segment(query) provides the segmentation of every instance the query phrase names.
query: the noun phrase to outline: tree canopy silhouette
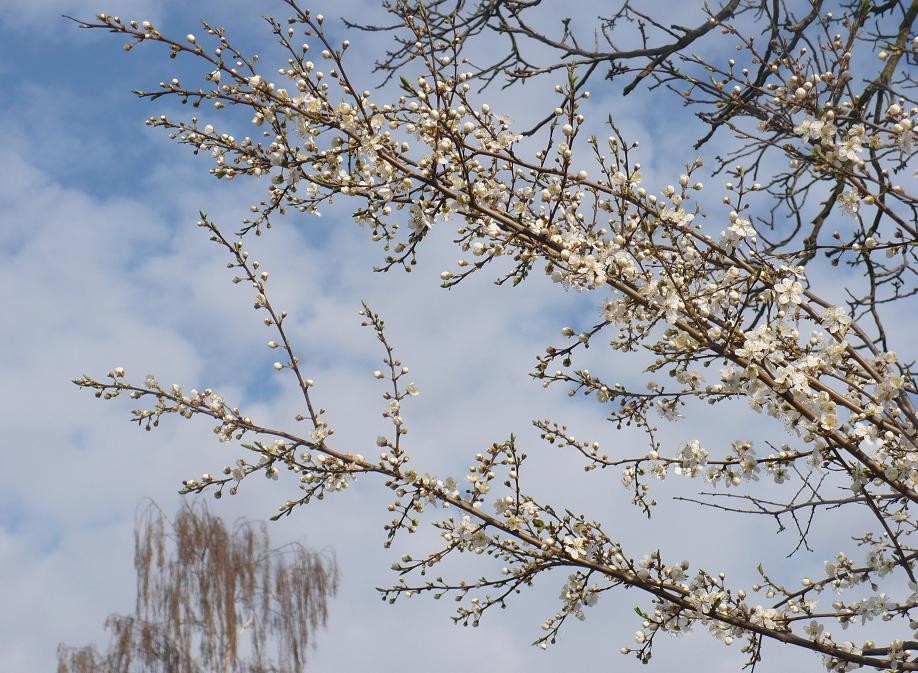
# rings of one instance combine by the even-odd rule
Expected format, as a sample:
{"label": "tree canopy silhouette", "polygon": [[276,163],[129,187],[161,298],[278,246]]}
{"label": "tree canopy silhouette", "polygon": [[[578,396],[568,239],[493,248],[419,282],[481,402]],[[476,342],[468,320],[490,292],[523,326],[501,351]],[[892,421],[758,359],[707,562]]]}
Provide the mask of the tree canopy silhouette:
{"label": "tree canopy silhouette", "polygon": [[132,615],[111,614],[104,623],[112,638],[104,653],[92,646],[76,647],[61,645],[58,650],[58,673],[298,673],[304,669],[308,648],[314,644],[314,631],[326,624],[328,601],[338,590],[338,570],[332,554],[312,551],[297,542],[272,549],[265,523],[239,519],[230,528],[203,503],[185,504],[171,522],[154,502],[149,502],[138,511],[134,540],[134,563],[137,577],[136,604]]}

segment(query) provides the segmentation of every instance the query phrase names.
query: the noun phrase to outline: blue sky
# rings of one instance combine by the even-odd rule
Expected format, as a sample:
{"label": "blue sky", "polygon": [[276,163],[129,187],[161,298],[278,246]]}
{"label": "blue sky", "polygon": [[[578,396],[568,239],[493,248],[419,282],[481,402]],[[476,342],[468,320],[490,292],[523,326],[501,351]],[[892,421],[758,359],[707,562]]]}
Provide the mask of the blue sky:
{"label": "blue sky", "polygon": [[[7,141],[0,191],[0,296],[7,318],[0,326],[1,423],[6,437],[0,486],[0,672],[53,670],[56,644],[103,643],[102,623],[109,612],[130,610],[133,595],[131,535],[135,506],[145,496],[170,509],[182,479],[217,470],[238,455],[231,447],[216,444],[207,424],[169,422],[152,434],[128,424],[129,403],[100,403],[68,382],[72,377],[122,366],[138,378],[151,371],[162,381],[217,389],[259,418],[285,424],[293,413],[293,389],[271,371],[265,331],[244,292],[232,285],[221,256],[193,226],[200,208],[232,228],[263,188],[255,183],[220,184],[208,177],[206,164],[142,123],[163,107],[136,100],[129,91],[171,77],[176,66],[155,47],[122,52],[118,38],[79,30],[58,15],[92,16],[99,11],[156,22],[176,36],[198,30],[197,18],[208,17],[254,48],[267,39],[258,15],[282,10],[281,3],[201,0],[190,11],[172,0],[113,0],[108,8],[76,0],[0,1],[0,129]],[[591,324],[603,297],[565,293],[539,277],[514,290],[494,287],[486,273],[449,294],[439,288],[438,274],[454,260],[447,229],[435,232],[415,274],[374,275],[370,269],[382,254],[339,208],[316,220],[286,220],[253,245],[292,318],[293,331],[342,445],[367,446],[384,429],[379,394],[370,375],[382,356],[355,314],[363,298],[381,312],[422,393],[407,412],[417,462],[435,473],[460,475],[476,450],[515,432],[532,445],[535,492],[551,493],[563,474],[560,500],[611,522],[638,555],[662,545],[748,575],[751,555],[780,562],[793,543],[772,544],[772,522],[712,517],[664,502],[660,517],[647,524],[628,503],[615,475],[583,475],[581,467],[539,444],[529,420],[549,415],[617,447],[640,446],[637,435],[612,435],[595,403],[544,390],[527,376],[535,357],[566,323]],[[576,667],[648,670],[617,651],[632,640],[635,591],[606,597],[547,654],[529,647],[543,619],[553,613],[563,576],[545,582],[475,630],[451,626],[449,606],[423,599],[386,607],[373,588],[393,580],[388,569],[395,556],[423,545],[423,535],[390,552],[382,548],[386,495],[380,484],[364,483],[271,527],[274,542],[297,540],[336,551],[342,570],[342,594],[332,603],[329,629],[318,636],[312,670],[352,673],[371,671],[466,671],[478,662],[485,671],[558,671]],[[648,184],[662,186],[679,174],[688,155],[685,128],[666,123],[674,109],[641,95],[622,101],[596,85],[593,105],[611,110],[627,132],[640,139]],[[692,660],[690,670],[737,671],[742,655],[700,634],[659,644],[653,668],[663,671]],[[690,421],[665,431],[672,444],[699,435],[714,443],[775,428],[750,414],[720,412],[716,423]],[[295,488],[283,482],[247,486],[212,509],[226,517],[267,517]],[[515,117],[554,107],[549,87],[528,87],[485,96]],[[355,62],[368,87],[377,81],[364,65],[385,46],[380,38],[353,37]],[[351,0],[312,6],[328,16],[379,14],[378,2]],[[793,662],[817,663],[772,646],[760,671],[782,671]],[[822,564],[818,554],[783,564],[791,576]],[[600,353],[597,360],[630,376],[635,366]],[[685,3],[662,2],[667,12],[695,16]],[[566,11],[589,16],[589,3],[565,3]]]}

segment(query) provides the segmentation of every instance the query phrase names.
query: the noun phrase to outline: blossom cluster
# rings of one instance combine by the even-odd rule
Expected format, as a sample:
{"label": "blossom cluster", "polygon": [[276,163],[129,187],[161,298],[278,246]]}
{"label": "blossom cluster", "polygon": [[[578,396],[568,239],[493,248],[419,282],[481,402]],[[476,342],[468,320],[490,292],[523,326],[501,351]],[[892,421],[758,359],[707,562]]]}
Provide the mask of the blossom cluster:
{"label": "blossom cluster", "polygon": [[[150,430],[167,414],[212,418],[219,440],[239,443],[257,457],[183,483],[186,492],[236,493],[244,479],[258,471],[276,480],[282,468],[294,475],[302,494],[281,504],[278,517],[347,486],[360,474],[378,474],[393,493],[385,545],[422,527],[427,509],[450,509],[450,515],[432,522],[443,545],[421,559],[406,555],[392,566],[401,579],[382,594],[389,601],[426,592],[457,595],[456,622],[477,625],[485,612],[555,567],[569,569],[558,612],[543,623],[538,645],[548,647],[570,616],[583,620],[600,593],[621,586],[638,587],[650,597],[632,651],[647,662],[657,632],[682,633],[700,624],[727,645],[741,638],[753,665],[766,637],[821,653],[830,671],[857,665],[912,670],[913,642],[895,638],[888,647],[835,641],[824,625],[899,619],[911,630],[916,594],[897,598],[873,588],[887,576],[914,581],[911,508],[918,500],[918,393],[910,367],[863,323],[863,316],[817,294],[807,267],[819,235],[793,254],[766,241],[750,200],[784,182],[756,182],[759,166],[733,165],[720,210],[705,213],[701,159],[690,162],[664,186],[646,186],[633,144],[613,124],[606,140],[590,134],[588,95],[572,67],[554,92],[556,107],[546,123],[544,144],[531,153],[510,119],[477,99],[457,41],[431,37],[422,15],[404,18],[419,74],[402,76],[400,94],[384,103],[354,86],[344,62],[349,43],[332,44],[320,16],[302,10],[291,0],[288,22],[269,21],[289,60],[271,76],[207,23],[207,39],[172,40],[152,24],[103,15],[85,27],[104,28],[127,38],[126,48],[151,41],[204,61],[206,86],[194,88],[173,77],[145,97],[173,96],[221,111],[242,109],[252,136],[219,130],[216,121],[152,116],[148,123],[213,160],[212,175],[225,181],[252,175],[267,183],[267,195],[233,238],[204,216],[198,224],[228,256],[234,282],[245,287],[274,337],[266,346],[282,354],[272,368],[294,377],[302,394],[304,433],[262,426],[213,392],[161,386],[154,378],[133,385],[119,367],[103,381],[85,375],[75,381],[109,400],[123,393],[152,403],[134,412],[134,421]],[[645,432],[649,446],[640,456],[612,456],[547,418],[534,421],[545,441],[583,455],[588,471],[621,467],[621,482],[648,516],[656,503],[646,476],[661,480],[670,474],[736,490],[764,478],[795,493],[782,503],[740,494],[749,511],[794,520],[804,546],[810,524],[801,526],[795,512],[843,505],[867,508],[880,528],[853,539],[866,552],[860,565],[840,551],[820,578],[806,578],[798,589],[768,577],[748,591],[728,585],[724,573],[690,569],[689,561],[667,562],[657,550],[637,561],[596,521],[528,495],[520,479],[526,457],[513,436],[478,453],[463,480],[420,473],[408,466],[406,403],[419,392],[386,337],[383,319],[365,304],[359,315],[386,352],[373,377],[385,385],[382,414],[393,426],[368,452],[341,451],[285,329],[286,314],[270,300],[268,273],[250,255],[248,234],[262,235],[285,212],[314,214],[337,199],[356,203],[354,217],[386,251],[380,270],[412,267],[429,230],[454,220],[459,259],[440,278],[450,288],[499,259],[505,270],[497,281],[520,283],[539,269],[563,289],[595,293],[600,311],[592,328],[562,328],[563,344],[548,346],[531,373],[547,387],[560,383],[572,395],[593,395],[616,427],[631,425]],[[899,294],[914,249],[915,229],[902,215],[917,199],[892,180],[883,163],[906,161],[913,149],[915,111],[896,98],[870,123],[860,112],[864,100],[849,93],[851,53],[833,36],[822,46],[830,65],[813,72],[813,60],[759,53],[751,41],[739,45],[762,70],[708,65],[713,85],[689,78],[693,92],[740,109],[757,101],[755,129],[734,128],[751,143],[777,132],[794,174],[834,184],[832,202],[859,219],[869,207],[897,233],[884,239],[877,228],[826,251],[833,261],[852,255]],[[738,399],[785,425],[788,440],[764,450],[742,437],[726,447],[704,447],[698,438],[665,447],[657,424],[677,420],[694,400],[714,404]],[[616,352],[650,352],[649,379],[641,390],[572,364],[578,353],[603,340]],[[489,556],[502,564],[499,574],[473,581],[424,580],[410,584],[407,576],[424,575],[453,553]],[[827,602],[819,595],[827,588],[840,592],[870,586],[872,596]],[[815,483],[841,485],[843,496],[828,499]],[[890,268],[874,265],[878,250],[903,264]],[[899,39],[897,57],[916,47]]]}

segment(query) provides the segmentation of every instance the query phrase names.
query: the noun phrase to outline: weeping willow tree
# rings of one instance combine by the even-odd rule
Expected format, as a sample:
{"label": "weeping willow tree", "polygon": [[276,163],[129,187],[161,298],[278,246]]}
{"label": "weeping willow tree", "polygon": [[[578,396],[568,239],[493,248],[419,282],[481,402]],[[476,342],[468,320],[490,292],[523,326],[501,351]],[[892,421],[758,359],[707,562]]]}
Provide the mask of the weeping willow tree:
{"label": "weeping willow tree", "polygon": [[293,673],[303,670],[316,629],[326,624],[328,599],[337,592],[338,570],[332,555],[312,551],[297,543],[272,549],[265,523],[239,520],[231,528],[201,504],[184,506],[171,522],[155,504],[150,503],[140,511],[135,528],[134,558],[137,580],[135,611],[130,615],[111,614],[104,623],[112,638],[103,653],[91,645],[82,647],[58,646],[58,673],[218,673]]}

